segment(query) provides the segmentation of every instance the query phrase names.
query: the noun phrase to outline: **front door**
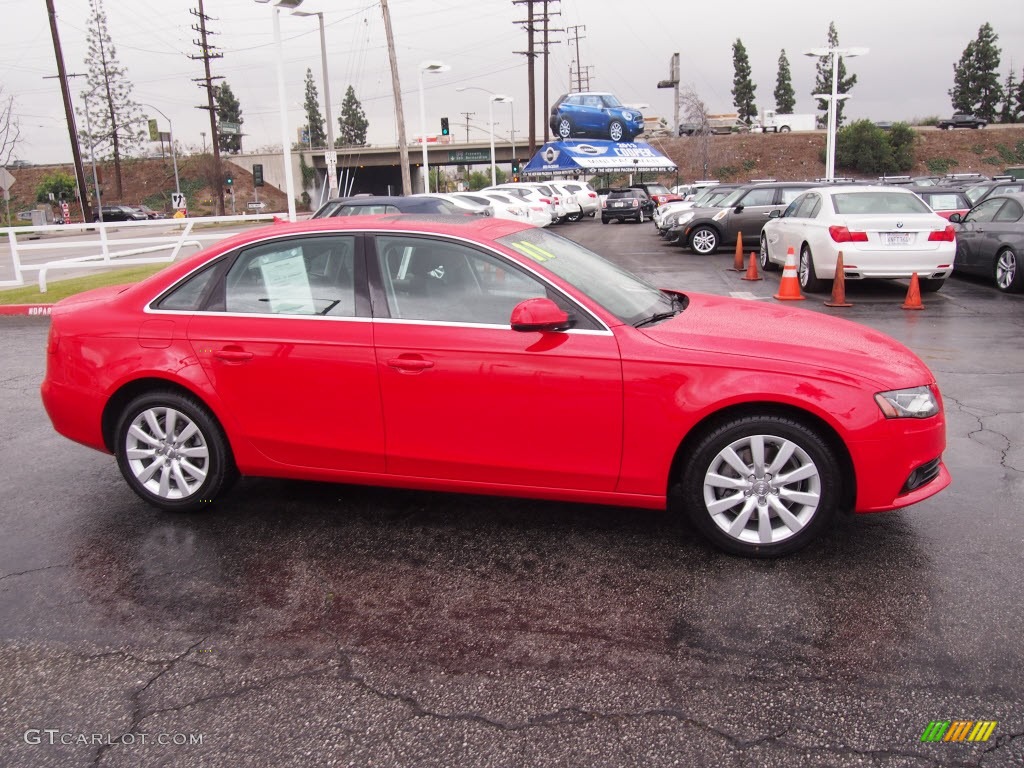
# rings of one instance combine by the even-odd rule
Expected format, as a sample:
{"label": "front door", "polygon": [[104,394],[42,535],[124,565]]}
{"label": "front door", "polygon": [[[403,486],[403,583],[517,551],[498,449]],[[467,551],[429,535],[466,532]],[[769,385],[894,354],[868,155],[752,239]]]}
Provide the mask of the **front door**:
{"label": "front door", "polygon": [[622,438],[622,374],[617,342],[612,334],[589,319],[595,329],[550,333],[512,331],[508,321],[513,307],[523,299],[550,296],[571,311],[574,306],[534,277],[501,257],[456,242],[412,236],[377,235],[375,248],[382,308],[374,304],[377,362],[385,417],[387,472],[398,475],[525,487],[613,490],[618,478]]}

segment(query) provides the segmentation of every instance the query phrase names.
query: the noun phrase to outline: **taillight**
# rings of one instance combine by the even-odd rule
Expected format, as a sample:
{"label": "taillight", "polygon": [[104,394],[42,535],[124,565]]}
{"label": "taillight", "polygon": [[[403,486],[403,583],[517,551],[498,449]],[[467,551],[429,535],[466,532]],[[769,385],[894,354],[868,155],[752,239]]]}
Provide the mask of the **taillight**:
{"label": "taillight", "polygon": [[546,204],[552,204],[552,200],[548,198],[543,197],[539,199],[541,200],[540,201]]}
{"label": "taillight", "polygon": [[952,225],[948,225],[942,230],[937,230],[930,232],[928,239],[929,242],[955,242],[955,229]]}
{"label": "taillight", "polygon": [[829,227],[829,233],[834,242],[838,243],[853,242],[868,242],[868,237],[866,232],[854,231],[850,231],[847,227],[843,226],[834,225]]}
{"label": "taillight", "polygon": [[588,194],[589,199],[590,198],[596,198],[597,196],[597,194],[592,192]]}

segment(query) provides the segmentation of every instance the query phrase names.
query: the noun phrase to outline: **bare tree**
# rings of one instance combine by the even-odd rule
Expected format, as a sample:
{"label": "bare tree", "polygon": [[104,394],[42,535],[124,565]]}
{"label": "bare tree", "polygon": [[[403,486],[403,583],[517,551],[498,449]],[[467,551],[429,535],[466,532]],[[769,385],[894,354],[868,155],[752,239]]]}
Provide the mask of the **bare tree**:
{"label": "bare tree", "polygon": [[710,126],[706,104],[692,86],[686,86],[680,90],[680,105],[685,122],[695,127],[692,138],[696,145],[696,158],[702,178],[708,178],[709,168],[711,160],[710,154]]}
{"label": "bare tree", "polygon": [[10,161],[20,137],[20,127],[13,113],[13,96],[3,97],[3,87],[0,87],[0,167],[5,167]]}

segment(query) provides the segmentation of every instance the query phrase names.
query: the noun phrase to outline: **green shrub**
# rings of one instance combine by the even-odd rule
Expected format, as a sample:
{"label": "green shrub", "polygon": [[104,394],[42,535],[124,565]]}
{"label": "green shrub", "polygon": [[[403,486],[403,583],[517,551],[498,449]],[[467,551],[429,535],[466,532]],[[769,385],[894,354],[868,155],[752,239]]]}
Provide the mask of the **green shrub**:
{"label": "green shrub", "polygon": [[75,177],[62,171],[55,171],[44,176],[36,191],[36,202],[49,202],[49,195],[53,194],[55,200],[65,199],[70,200],[75,199],[76,182]]}
{"label": "green shrub", "polygon": [[876,126],[870,120],[861,120],[852,123],[838,131],[836,143],[836,166],[845,170],[866,174],[889,174],[908,171],[913,167],[916,138],[911,129],[904,123],[896,124],[891,131],[887,132]]}
{"label": "green shrub", "polygon": [[757,163],[755,160],[747,159],[743,161],[742,167],[744,171],[748,172],[753,170],[756,167]]}
{"label": "green shrub", "polygon": [[724,181],[732,179],[739,175],[740,172],[738,168],[734,166],[722,166],[713,170],[713,177]]}
{"label": "green shrub", "polygon": [[958,165],[957,160],[952,158],[943,158],[931,158],[925,161],[925,165],[930,174],[937,175],[943,175],[949,172]]}
{"label": "green shrub", "polygon": [[911,125],[924,126],[937,126],[941,119],[939,116],[928,116],[919,119],[917,118],[911,121]]}

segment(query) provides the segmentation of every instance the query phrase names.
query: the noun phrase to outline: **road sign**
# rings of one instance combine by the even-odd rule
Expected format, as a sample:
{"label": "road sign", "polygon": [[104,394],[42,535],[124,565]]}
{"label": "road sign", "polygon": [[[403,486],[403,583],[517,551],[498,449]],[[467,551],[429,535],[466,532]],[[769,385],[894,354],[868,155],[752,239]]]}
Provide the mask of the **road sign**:
{"label": "road sign", "polygon": [[232,122],[220,121],[218,127],[221,133],[227,135],[239,135],[241,132],[241,124]]}
{"label": "road sign", "polygon": [[6,170],[6,168],[0,168],[0,189],[7,191],[15,182],[15,177]]}
{"label": "road sign", "polygon": [[186,196],[182,193],[174,192],[176,193],[171,193],[173,207],[178,210],[182,210],[187,208]]}
{"label": "road sign", "polygon": [[155,119],[149,119],[148,122],[149,135],[150,141],[156,141],[160,140],[157,120]]}
{"label": "road sign", "polygon": [[65,224],[70,223],[70,214],[69,203],[62,201],[61,206],[62,216]]}
{"label": "road sign", "polygon": [[246,207],[250,209],[254,209],[258,210],[266,207],[266,203],[261,201],[259,202],[249,202]]}

